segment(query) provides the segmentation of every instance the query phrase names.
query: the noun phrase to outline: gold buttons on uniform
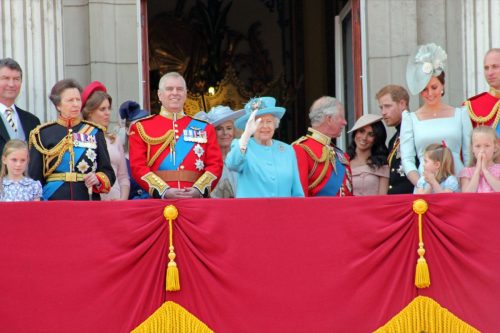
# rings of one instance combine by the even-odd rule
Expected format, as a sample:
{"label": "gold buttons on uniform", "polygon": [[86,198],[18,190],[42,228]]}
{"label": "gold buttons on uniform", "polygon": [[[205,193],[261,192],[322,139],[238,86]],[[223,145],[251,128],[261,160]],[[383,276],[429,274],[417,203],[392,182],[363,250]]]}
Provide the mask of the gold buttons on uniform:
{"label": "gold buttons on uniform", "polygon": [[174,124],[174,127],[178,127],[178,124]]}
{"label": "gold buttons on uniform", "polygon": [[179,167],[182,171],[184,168],[184,166],[182,165]]}
{"label": "gold buttons on uniform", "polygon": [[389,189],[392,189],[392,185],[391,186],[390,184]]}

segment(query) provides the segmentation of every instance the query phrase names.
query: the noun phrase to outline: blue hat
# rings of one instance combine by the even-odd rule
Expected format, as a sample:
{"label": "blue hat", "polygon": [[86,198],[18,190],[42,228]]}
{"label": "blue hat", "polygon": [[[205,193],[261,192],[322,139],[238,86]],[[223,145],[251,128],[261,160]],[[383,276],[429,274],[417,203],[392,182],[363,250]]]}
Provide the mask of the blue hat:
{"label": "blue hat", "polygon": [[272,97],[261,97],[257,98],[252,98],[246,103],[244,108],[245,114],[241,117],[235,121],[235,125],[240,129],[245,129],[246,124],[250,116],[253,111],[257,110],[256,117],[262,116],[267,114],[271,114],[277,118],[281,119],[286,111],[285,108],[275,106],[276,102],[276,99]]}
{"label": "blue hat", "polygon": [[127,121],[131,122],[145,117],[149,115],[149,112],[146,111],[141,109],[139,104],[133,101],[127,101],[123,103],[122,103],[119,109],[120,118]]}
{"label": "blue hat", "polygon": [[219,125],[225,122],[237,119],[245,114],[245,110],[234,111],[229,107],[220,105],[213,107],[207,114],[203,111],[198,112],[194,117],[198,119],[206,121],[213,125],[214,127]]}
{"label": "blue hat", "polygon": [[411,94],[416,95],[420,93],[426,86],[429,82],[432,76],[437,77],[444,71],[446,64],[447,54],[441,47],[433,43],[431,43],[420,46],[418,50],[412,54],[409,58],[407,66],[406,77],[408,87]]}

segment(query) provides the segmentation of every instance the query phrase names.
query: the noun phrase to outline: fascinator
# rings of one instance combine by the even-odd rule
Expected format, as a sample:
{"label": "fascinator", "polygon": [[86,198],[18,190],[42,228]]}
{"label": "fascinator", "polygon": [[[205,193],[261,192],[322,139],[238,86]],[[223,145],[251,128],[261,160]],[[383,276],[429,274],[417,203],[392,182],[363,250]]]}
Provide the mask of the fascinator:
{"label": "fascinator", "polygon": [[414,95],[418,94],[423,90],[430,80],[432,76],[437,77],[444,71],[446,64],[447,54],[441,47],[433,43],[430,43],[425,45],[421,45],[416,52],[411,55],[408,60],[406,75],[407,84],[410,92]]}
{"label": "fascinator", "polygon": [[365,114],[358,119],[354,125],[348,132],[349,133],[350,133],[368,125],[370,125],[378,121],[382,121],[382,117],[381,115],[369,114]]}

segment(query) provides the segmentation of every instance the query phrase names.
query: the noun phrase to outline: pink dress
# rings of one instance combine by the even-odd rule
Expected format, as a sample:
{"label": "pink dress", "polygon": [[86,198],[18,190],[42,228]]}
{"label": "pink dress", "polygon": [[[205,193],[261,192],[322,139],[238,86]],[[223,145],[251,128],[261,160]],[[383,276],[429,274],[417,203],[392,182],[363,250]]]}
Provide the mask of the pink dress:
{"label": "pink dress", "polygon": [[[495,192],[494,190],[489,184],[486,180],[484,176],[481,174],[479,178],[478,188],[477,189],[477,193],[482,193]],[[459,175],[459,178],[471,178],[474,172],[475,168],[476,167],[467,167],[462,169]],[[494,176],[497,178],[500,178],[500,164],[494,164],[488,168],[489,172]]]}
{"label": "pink dress", "polygon": [[387,164],[377,169],[373,170],[367,165],[362,165],[352,168],[351,169],[352,173],[353,187],[353,194],[356,196],[379,195],[379,188],[380,178],[389,178],[389,168]]}
{"label": "pink dress", "polygon": [[121,193],[120,186],[124,185],[130,187],[130,181],[125,159],[125,155],[122,142],[117,136],[113,143],[111,139],[106,136],[106,140],[109,156],[110,156],[111,164],[116,176],[116,180],[109,193],[105,194],[101,194],[101,200],[119,200],[121,197]]}

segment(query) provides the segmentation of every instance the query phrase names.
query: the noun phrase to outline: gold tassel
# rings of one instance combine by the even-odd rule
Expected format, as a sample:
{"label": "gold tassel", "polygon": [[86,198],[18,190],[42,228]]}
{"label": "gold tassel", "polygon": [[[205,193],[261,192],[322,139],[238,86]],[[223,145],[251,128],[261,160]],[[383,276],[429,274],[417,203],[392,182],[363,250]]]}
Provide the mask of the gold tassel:
{"label": "gold tassel", "polygon": [[169,226],[169,255],[168,253],[169,262],[167,267],[166,278],[166,291],[176,291],[180,290],[180,284],[179,273],[177,265],[175,261],[176,255],[174,251],[173,240],[173,221],[178,217],[178,211],[176,207],[172,205],[168,205],[164,210],[164,217],[168,220]]}
{"label": "gold tassel", "polygon": [[415,286],[418,288],[426,288],[430,286],[430,275],[428,265],[425,258],[424,259],[425,252],[423,240],[422,221],[422,215],[427,211],[428,207],[426,201],[422,199],[414,200],[413,209],[416,214],[418,214],[418,220],[419,242],[419,248],[417,251],[419,257],[417,261],[415,276]]}

